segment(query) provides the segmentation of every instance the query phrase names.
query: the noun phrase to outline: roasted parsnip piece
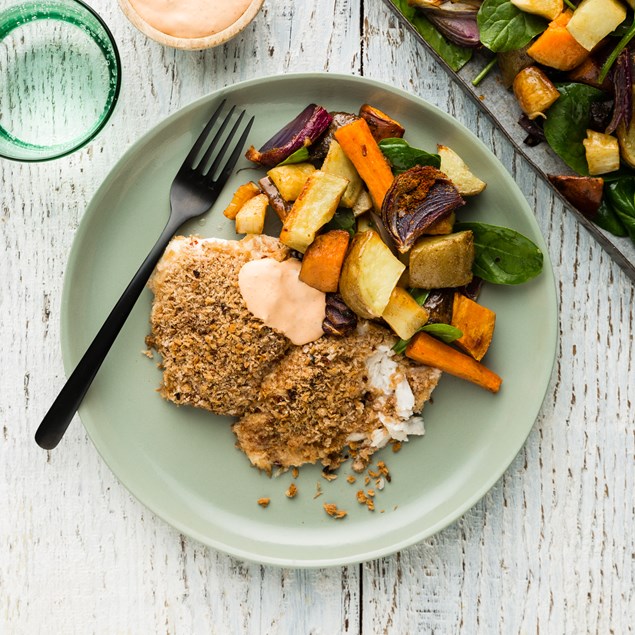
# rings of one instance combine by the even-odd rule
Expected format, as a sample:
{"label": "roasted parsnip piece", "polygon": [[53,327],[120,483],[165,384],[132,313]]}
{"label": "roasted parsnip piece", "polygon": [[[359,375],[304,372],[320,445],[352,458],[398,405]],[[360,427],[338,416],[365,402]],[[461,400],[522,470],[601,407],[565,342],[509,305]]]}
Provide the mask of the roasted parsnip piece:
{"label": "roasted parsnip piece", "polygon": [[263,234],[266,212],[268,205],[268,197],[264,194],[259,194],[245,203],[239,211],[235,219],[235,227],[236,233],[243,234]]}
{"label": "roasted parsnip piece", "polygon": [[322,171],[348,180],[348,186],[341,198],[340,205],[346,208],[353,208],[363,189],[363,182],[357,171],[352,163],[348,158],[337,141],[333,140],[329,148],[327,155],[321,168]]}
{"label": "roasted parsnip piece", "polygon": [[597,44],[620,25],[626,18],[627,13],[625,8],[619,0],[582,0],[575,10],[574,14],[566,27],[571,34],[587,51],[591,51]]}
{"label": "roasted parsnip piece", "polygon": [[458,190],[461,196],[470,196],[478,194],[485,189],[486,183],[474,175],[464,161],[457,153],[447,146],[438,144],[437,149],[438,153],[441,158],[440,170],[448,176]]}
{"label": "roasted parsnip piece", "polygon": [[553,20],[563,12],[563,0],[510,0],[512,4],[524,12],[538,15],[547,19]]}
{"label": "roasted parsnip piece", "polygon": [[238,187],[238,188],[233,195],[231,201],[223,213],[228,219],[233,220],[235,219],[237,214],[244,204],[252,198],[260,194],[260,190],[258,186],[252,182],[249,182]]}
{"label": "roasted parsnip piece", "polygon": [[411,294],[401,287],[397,286],[393,290],[388,304],[383,312],[382,317],[391,327],[396,334],[402,339],[407,340],[411,338],[428,320],[428,311],[418,304]]}
{"label": "roasted parsnip piece", "polygon": [[587,130],[587,136],[582,142],[585,149],[586,158],[589,170],[589,174],[593,176],[615,171],[620,167],[620,154],[618,140],[611,135],[601,133],[591,130]]}
{"label": "roasted parsnip piece", "polygon": [[333,217],[338,206],[341,197],[348,185],[348,180],[320,171],[314,171],[309,177],[300,195],[296,200],[283,225],[280,236],[281,242],[303,254],[313,241],[319,229]]}
{"label": "roasted parsnip piece", "polygon": [[295,201],[300,194],[308,178],[317,169],[310,163],[299,163],[290,165],[278,166],[269,170],[267,173],[285,201]]}

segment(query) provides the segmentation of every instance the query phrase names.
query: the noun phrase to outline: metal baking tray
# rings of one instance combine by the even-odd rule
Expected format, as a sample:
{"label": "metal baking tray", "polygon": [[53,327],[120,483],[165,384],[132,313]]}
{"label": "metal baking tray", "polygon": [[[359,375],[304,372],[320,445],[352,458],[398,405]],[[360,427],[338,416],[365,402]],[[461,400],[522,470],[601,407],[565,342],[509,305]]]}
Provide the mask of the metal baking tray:
{"label": "metal baking tray", "polygon": [[517,122],[521,114],[511,94],[502,84],[498,70],[494,69],[477,87],[473,86],[472,81],[489,60],[477,53],[460,71],[456,72],[437,54],[391,0],[384,0],[385,4],[394,12],[400,21],[430,52],[453,80],[459,84],[465,92],[492,121],[544,180],[566,207],[593,236],[633,282],[635,282],[635,244],[627,237],[616,237],[605,231],[590,221],[568,202],[549,181],[547,174],[575,174],[544,142],[532,148],[523,143],[526,133]]}

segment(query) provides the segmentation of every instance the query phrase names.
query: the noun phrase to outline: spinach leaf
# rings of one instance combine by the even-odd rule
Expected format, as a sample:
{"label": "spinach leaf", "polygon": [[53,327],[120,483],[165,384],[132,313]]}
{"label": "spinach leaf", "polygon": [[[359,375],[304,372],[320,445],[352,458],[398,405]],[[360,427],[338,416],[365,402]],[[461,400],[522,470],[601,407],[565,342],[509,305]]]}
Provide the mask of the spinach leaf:
{"label": "spinach leaf", "polygon": [[409,5],[407,0],[392,0],[392,2],[435,52],[451,67],[453,71],[457,72],[472,58],[472,49],[454,44],[445,38],[430,21],[413,7]]}
{"label": "spinach leaf", "polygon": [[304,162],[309,159],[309,152],[308,147],[304,146],[294,152],[290,155],[284,160],[276,165],[280,166],[294,164]]}
{"label": "spinach leaf", "polygon": [[588,176],[588,167],[582,142],[586,135],[586,131],[590,124],[590,111],[592,103],[602,98],[603,94],[600,90],[584,84],[574,83],[556,85],[561,96],[549,109],[543,128],[547,142],[556,153],[562,158],[565,163],[579,174]]}
{"label": "spinach leaf", "polygon": [[[423,325],[418,331],[424,331],[446,343],[450,343],[461,337],[463,334],[461,330],[449,324],[437,323]],[[392,350],[403,355],[411,339],[406,340],[401,339],[394,345]]]}
{"label": "spinach leaf", "polygon": [[431,154],[423,150],[413,147],[406,141],[400,138],[388,138],[380,141],[379,146],[382,152],[390,162],[397,173],[400,173],[417,165],[425,166],[428,165],[439,168],[441,161],[440,156],[436,154]]}
{"label": "spinach leaf", "polygon": [[546,29],[547,23],[537,16],[521,11],[508,0],[484,0],[477,14],[477,21],[481,42],[493,52],[502,52],[520,49],[530,42],[534,37]]}
{"label": "spinach leaf", "polygon": [[619,219],[633,242],[635,243],[635,177],[628,177],[611,183],[607,186],[605,191],[608,197],[610,203]]}
{"label": "spinach leaf", "polygon": [[618,237],[623,237],[627,235],[626,229],[625,229],[612,205],[607,202],[607,196],[605,195],[596,214],[592,219],[593,222],[603,229]]}
{"label": "spinach leaf", "polygon": [[409,288],[408,291],[419,305],[423,306],[427,299],[430,294],[430,290],[413,288]]}
{"label": "spinach leaf", "polygon": [[342,229],[348,231],[351,236],[355,235],[356,227],[356,221],[353,213],[351,209],[339,208],[333,217],[323,228],[327,231],[337,229]]}
{"label": "spinach leaf", "polygon": [[455,231],[471,230],[474,236],[475,254],[473,273],[477,276],[491,283],[514,285],[528,281],[535,277],[541,272],[543,263],[543,254],[535,244],[523,235],[511,229],[477,222],[465,222],[455,224]]}

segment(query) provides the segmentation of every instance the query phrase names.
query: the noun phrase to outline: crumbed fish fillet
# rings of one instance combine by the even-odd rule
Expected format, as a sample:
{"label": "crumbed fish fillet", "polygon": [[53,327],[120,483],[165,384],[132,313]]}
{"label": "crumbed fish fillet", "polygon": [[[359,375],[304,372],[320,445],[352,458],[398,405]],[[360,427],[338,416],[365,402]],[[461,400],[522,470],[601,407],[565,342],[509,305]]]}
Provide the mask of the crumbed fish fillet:
{"label": "crumbed fish fillet", "polygon": [[420,411],[439,380],[440,371],[424,366],[417,366],[390,351],[396,340],[385,328],[363,321],[355,333],[344,338],[324,337],[307,345],[294,347],[274,366],[261,385],[259,398],[253,411],[245,415],[234,425],[239,447],[256,467],[270,472],[275,468],[285,468],[319,462],[334,470],[343,460],[343,451],[351,443],[355,444],[357,461],[363,467],[373,453],[392,438],[406,440],[408,433],[423,434],[423,422],[412,414]]}
{"label": "crumbed fish fillet", "polygon": [[170,242],[149,283],[149,287],[155,296],[151,316],[151,334],[147,340],[149,346],[155,348],[162,358],[163,380],[160,392],[163,397],[179,405],[188,405],[206,409],[216,413],[237,416],[249,410],[271,365],[285,354],[291,344],[285,336],[268,327],[248,311],[238,288],[238,274],[242,266],[250,260],[269,257],[282,261],[288,257],[290,251],[276,239],[266,236],[251,236],[239,241],[231,241],[178,236]]}

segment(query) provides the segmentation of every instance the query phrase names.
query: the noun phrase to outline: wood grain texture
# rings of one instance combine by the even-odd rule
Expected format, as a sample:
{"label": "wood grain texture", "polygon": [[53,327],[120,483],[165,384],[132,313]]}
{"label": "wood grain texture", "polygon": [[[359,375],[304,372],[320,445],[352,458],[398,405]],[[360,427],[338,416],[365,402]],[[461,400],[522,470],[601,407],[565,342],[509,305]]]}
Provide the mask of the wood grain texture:
{"label": "wood grain texture", "polygon": [[[111,123],[89,148],[53,163],[27,165],[0,160],[0,243],[4,253],[0,273],[0,633],[365,633],[629,633],[633,629],[635,566],[635,347],[633,340],[634,287],[519,158],[507,142],[447,78],[379,0],[329,0],[289,3],[268,0],[253,24],[236,39],[216,50],[188,54],[163,48],[132,29],[112,1],[94,0],[94,6],[111,26],[122,53],[124,78],[121,101]],[[560,344],[553,378],[540,415],[524,449],[490,493],[454,525],[402,553],[363,565],[303,572],[242,563],[178,534],[131,497],[102,462],[76,420],[58,451],[45,453],[31,441],[36,425],[64,380],[59,345],[59,318],[62,280],[72,239],[85,207],[106,174],[130,144],[168,114],[212,90],[251,77],[310,69],[367,75],[409,90],[448,111],[475,132],[511,171],[535,212],[550,249],[560,296]]]}

